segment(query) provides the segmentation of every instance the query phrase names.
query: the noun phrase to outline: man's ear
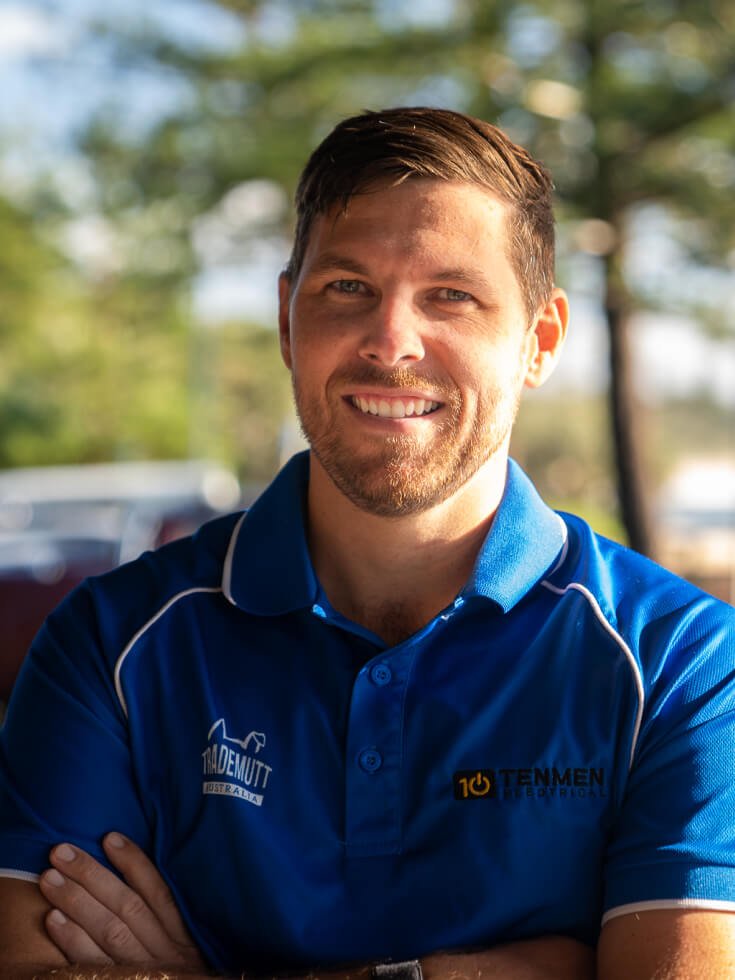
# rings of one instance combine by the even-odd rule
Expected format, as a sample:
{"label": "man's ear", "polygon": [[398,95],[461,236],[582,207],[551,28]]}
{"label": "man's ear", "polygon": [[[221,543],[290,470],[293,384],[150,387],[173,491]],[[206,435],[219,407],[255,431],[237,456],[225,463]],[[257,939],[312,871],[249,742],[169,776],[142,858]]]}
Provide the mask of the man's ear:
{"label": "man's ear", "polygon": [[531,345],[524,385],[533,388],[540,387],[551,375],[559,359],[567,331],[569,316],[569,306],[567,296],[562,289],[554,288],[548,300],[538,312],[530,333]]}
{"label": "man's ear", "polygon": [[283,271],[279,276],[278,285],[279,303],[278,316],[280,347],[282,358],[288,369],[292,369],[290,326],[290,312],[291,282],[290,277]]}

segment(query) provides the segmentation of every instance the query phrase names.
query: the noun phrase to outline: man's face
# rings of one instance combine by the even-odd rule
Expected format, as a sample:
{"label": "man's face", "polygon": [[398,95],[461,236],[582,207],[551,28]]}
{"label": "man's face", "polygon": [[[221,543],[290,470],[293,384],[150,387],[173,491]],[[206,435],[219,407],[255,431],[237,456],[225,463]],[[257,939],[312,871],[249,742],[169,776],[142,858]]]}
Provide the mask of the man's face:
{"label": "man's face", "polygon": [[506,452],[522,389],[535,349],[522,294],[507,254],[507,207],[478,185],[415,179],[353,197],[346,213],[334,212],[315,220],[297,281],[290,283],[282,277],[280,322],[283,357],[292,374],[297,411],[314,455],[336,486],[361,509],[386,517],[421,512],[458,492],[494,454]]}

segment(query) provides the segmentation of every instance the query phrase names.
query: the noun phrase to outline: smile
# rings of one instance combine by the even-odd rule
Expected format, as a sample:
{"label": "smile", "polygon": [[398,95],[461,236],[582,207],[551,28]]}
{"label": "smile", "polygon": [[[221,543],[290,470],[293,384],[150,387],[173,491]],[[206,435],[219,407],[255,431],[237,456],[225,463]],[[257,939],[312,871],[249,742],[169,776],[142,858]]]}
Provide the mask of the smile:
{"label": "smile", "polygon": [[418,398],[366,398],[358,396],[351,396],[350,401],[352,405],[363,413],[384,418],[396,418],[417,417],[427,415],[437,410],[440,406],[439,402]]}

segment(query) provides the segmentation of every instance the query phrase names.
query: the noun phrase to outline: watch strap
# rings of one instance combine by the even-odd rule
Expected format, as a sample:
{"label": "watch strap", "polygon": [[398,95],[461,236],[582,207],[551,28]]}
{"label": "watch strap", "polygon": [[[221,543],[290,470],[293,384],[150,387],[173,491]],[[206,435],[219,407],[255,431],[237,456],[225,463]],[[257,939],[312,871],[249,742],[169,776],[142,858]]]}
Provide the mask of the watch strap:
{"label": "watch strap", "polygon": [[372,980],[423,980],[423,976],[421,966],[419,960],[407,960],[409,961],[391,962],[385,962],[373,965],[371,969]]}

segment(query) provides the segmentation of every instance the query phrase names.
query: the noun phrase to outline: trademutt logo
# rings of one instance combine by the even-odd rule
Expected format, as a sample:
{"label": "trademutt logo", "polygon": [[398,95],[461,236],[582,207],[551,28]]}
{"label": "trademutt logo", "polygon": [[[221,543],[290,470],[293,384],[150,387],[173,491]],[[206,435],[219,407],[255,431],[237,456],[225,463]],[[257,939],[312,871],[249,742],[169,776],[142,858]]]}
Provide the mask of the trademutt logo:
{"label": "trademutt logo", "polygon": [[211,727],[208,734],[208,746],[202,754],[203,766],[203,794],[228,796],[241,799],[261,807],[272,768],[257,756],[266,744],[266,734],[252,731],[243,739],[228,737],[224,719],[220,718]]}

